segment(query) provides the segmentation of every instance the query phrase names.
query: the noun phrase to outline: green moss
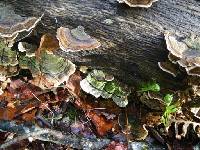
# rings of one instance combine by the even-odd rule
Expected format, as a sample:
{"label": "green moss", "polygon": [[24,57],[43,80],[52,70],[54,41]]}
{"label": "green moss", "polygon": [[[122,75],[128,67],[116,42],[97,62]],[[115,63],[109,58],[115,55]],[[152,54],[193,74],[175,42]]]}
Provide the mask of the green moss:
{"label": "green moss", "polygon": [[149,82],[141,85],[140,91],[143,92],[151,91],[155,92],[159,92],[160,90],[160,85],[154,81],[150,82]]}

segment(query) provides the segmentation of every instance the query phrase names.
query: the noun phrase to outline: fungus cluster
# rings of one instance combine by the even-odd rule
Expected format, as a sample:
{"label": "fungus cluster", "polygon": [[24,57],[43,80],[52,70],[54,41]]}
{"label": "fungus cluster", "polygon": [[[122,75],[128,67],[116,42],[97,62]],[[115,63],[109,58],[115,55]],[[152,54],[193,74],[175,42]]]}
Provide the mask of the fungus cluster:
{"label": "fungus cluster", "polygon": [[161,69],[171,74],[175,77],[178,75],[181,70],[185,70],[186,71],[188,75],[200,77],[200,37],[193,35],[192,35],[189,37],[184,36],[180,36],[176,34],[167,32],[165,35],[166,45],[167,43],[167,48],[169,52],[168,57],[168,61],[166,62],[159,62],[158,64]]}
{"label": "fungus cluster", "polygon": [[0,15],[1,13],[0,22],[0,38],[2,38],[11,48],[13,44],[14,43],[29,35],[41,19],[43,15],[39,17],[21,17],[21,16],[16,14],[14,11],[9,5],[5,6],[1,3],[0,4]]}
{"label": "fungus cluster", "polygon": [[159,1],[157,0],[116,0],[120,3],[125,3],[131,7],[145,7],[146,8],[151,7],[154,2]]}
{"label": "fungus cluster", "polygon": [[[23,17],[19,15],[15,14],[14,10],[9,5],[5,6],[0,3],[0,11],[1,15],[0,22],[0,80],[4,81],[8,78],[14,76],[18,74],[20,70],[24,69],[28,69],[31,73],[33,78],[30,82],[33,84],[38,86],[43,89],[50,89],[58,86],[64,82],[68,80],[69,76],[75,72],[76,67],[71,61],[56,54],[54,52],[60,49],[67,52],[70,51],[74,52],[84,50],[91,50],[99,47],[100,43],[96,39],[91,37],[85,32],[83,27],[81,26],[71,30],[68,28],[61,27],[57,29],[57,36],[46,34],[41,37],[40,45],[36,45],[30,42],[26,42],[22,40],[30,35],[32,31],[36,26],[41,19],[43,15],[39,17]],[[18,44],[18,49],[13,49],[14,42]]]}
{"label": "fungus cluster", "polygon": [[103,72],[104,71],[98,70],[94,70],[88,74],[87,77],[80,82],[81,87],[86,93],[90,93],[91,94],[97,98],[101,96],[104,98],[109,99],[107,98],[112,98],[113,101],[120,107],[126,107],[127,103],[128,105],[128,101],[127,97],[129,93],[122,89],[116,81],[114,81],[114,77]]}

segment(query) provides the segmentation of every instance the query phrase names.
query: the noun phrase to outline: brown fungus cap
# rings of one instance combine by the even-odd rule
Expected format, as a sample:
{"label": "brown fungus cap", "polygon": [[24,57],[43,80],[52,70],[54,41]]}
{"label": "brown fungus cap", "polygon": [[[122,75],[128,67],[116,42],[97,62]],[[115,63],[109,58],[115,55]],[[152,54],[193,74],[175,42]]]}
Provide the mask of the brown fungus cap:
{"label": "brown fungus cap", "polygon": [[90,36],[86,33],[85,32],[83,27],[82,26],[78,26],[77,28],[71,30],[68,28],[61,27],[57,29],[57,38],[59,41],[60,48],[64,51],[70,51],[75,52],[73,51],[89,50],[97,48],[101,45],[98,41]]}
{"label": "brown fungus cap", "polygon": [[159,0],[116,0],[120,3],[125,3],[131,7],[143,7],[147,8],[152,6],[152,3],[157,1]]}

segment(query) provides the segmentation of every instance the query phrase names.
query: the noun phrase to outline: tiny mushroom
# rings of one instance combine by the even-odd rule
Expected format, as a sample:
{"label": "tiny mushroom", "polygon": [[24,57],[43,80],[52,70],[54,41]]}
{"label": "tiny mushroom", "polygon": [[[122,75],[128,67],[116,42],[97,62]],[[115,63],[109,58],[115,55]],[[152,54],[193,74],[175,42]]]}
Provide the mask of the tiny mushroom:
{"label": "tiny mushroom", "polygon": [[91,50],[97,48],[101,45],[95,38],[93,38],[86,33],[85,34],[84,27],[80,26],[79,26],[76,28],[71,30],[68,28],[61,27],[57,29],[57,38],[59,41],[60,48],[64,51],[69,52],[69,51],[74,52],[84,50]]}
{"label": "tiny mushroom", "polygon": [[116,0],[120,3],[125,3],[131,7],[143,7],[147,8],[152,6],[152,3],[157,1],[159,0]]}
{"label": "tiny mushroom", "polygon": [[0,4],[0,36],[5,42],[9,44],[10,48],[12,46],[14,42],[19,40],[30,34],[33,28],[35,28],[35,27],[40,20],[41,20],[42,16],[40,17],[22,17],[14,12],[14,9],[10,7],[12,6],[6,5],[6,6],[1,3]]}

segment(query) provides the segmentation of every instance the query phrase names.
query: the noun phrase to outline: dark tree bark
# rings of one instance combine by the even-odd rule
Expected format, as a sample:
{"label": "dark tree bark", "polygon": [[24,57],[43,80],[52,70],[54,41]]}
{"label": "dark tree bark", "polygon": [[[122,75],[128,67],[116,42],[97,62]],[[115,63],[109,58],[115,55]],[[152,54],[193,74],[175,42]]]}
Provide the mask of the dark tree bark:
{"label": "dark tree bark", "polygon": [[45,13],[41,23],[37,28],[38,32],[41,33],[50,32],[55,34],[57,28],[61,26],[72,28],[74,28],[80,25],[85,27],[86,32],[95,37],[103,44],[100,48],[95,50],[75,53],[61,54],[66,56],[78,65],[86,65],[92,68],[102,69],[117,76],[120,80],[131,85],[137,84],[142,81],[148,80],[154,78],[167,87],[174,85],[180,85],[181,83],[179,79],[175,79],[171,76],[165,73],[158,68],[157,62],[165,60],[167,56],[167,51],[163,34],[166,30],[173,31],[177,31],[186,34],[193,32],[200,36],[200,2],[193,0],[159,0],[158,2],[154,3],[152,7],[147,9],[143,8],[130,8],[124,4],[120,4],[115,0],[36,0],[32,1],[28,0],[18,1],[4,0],[4,2],[12,6],[16,13],[22,16],[36,16]]}

